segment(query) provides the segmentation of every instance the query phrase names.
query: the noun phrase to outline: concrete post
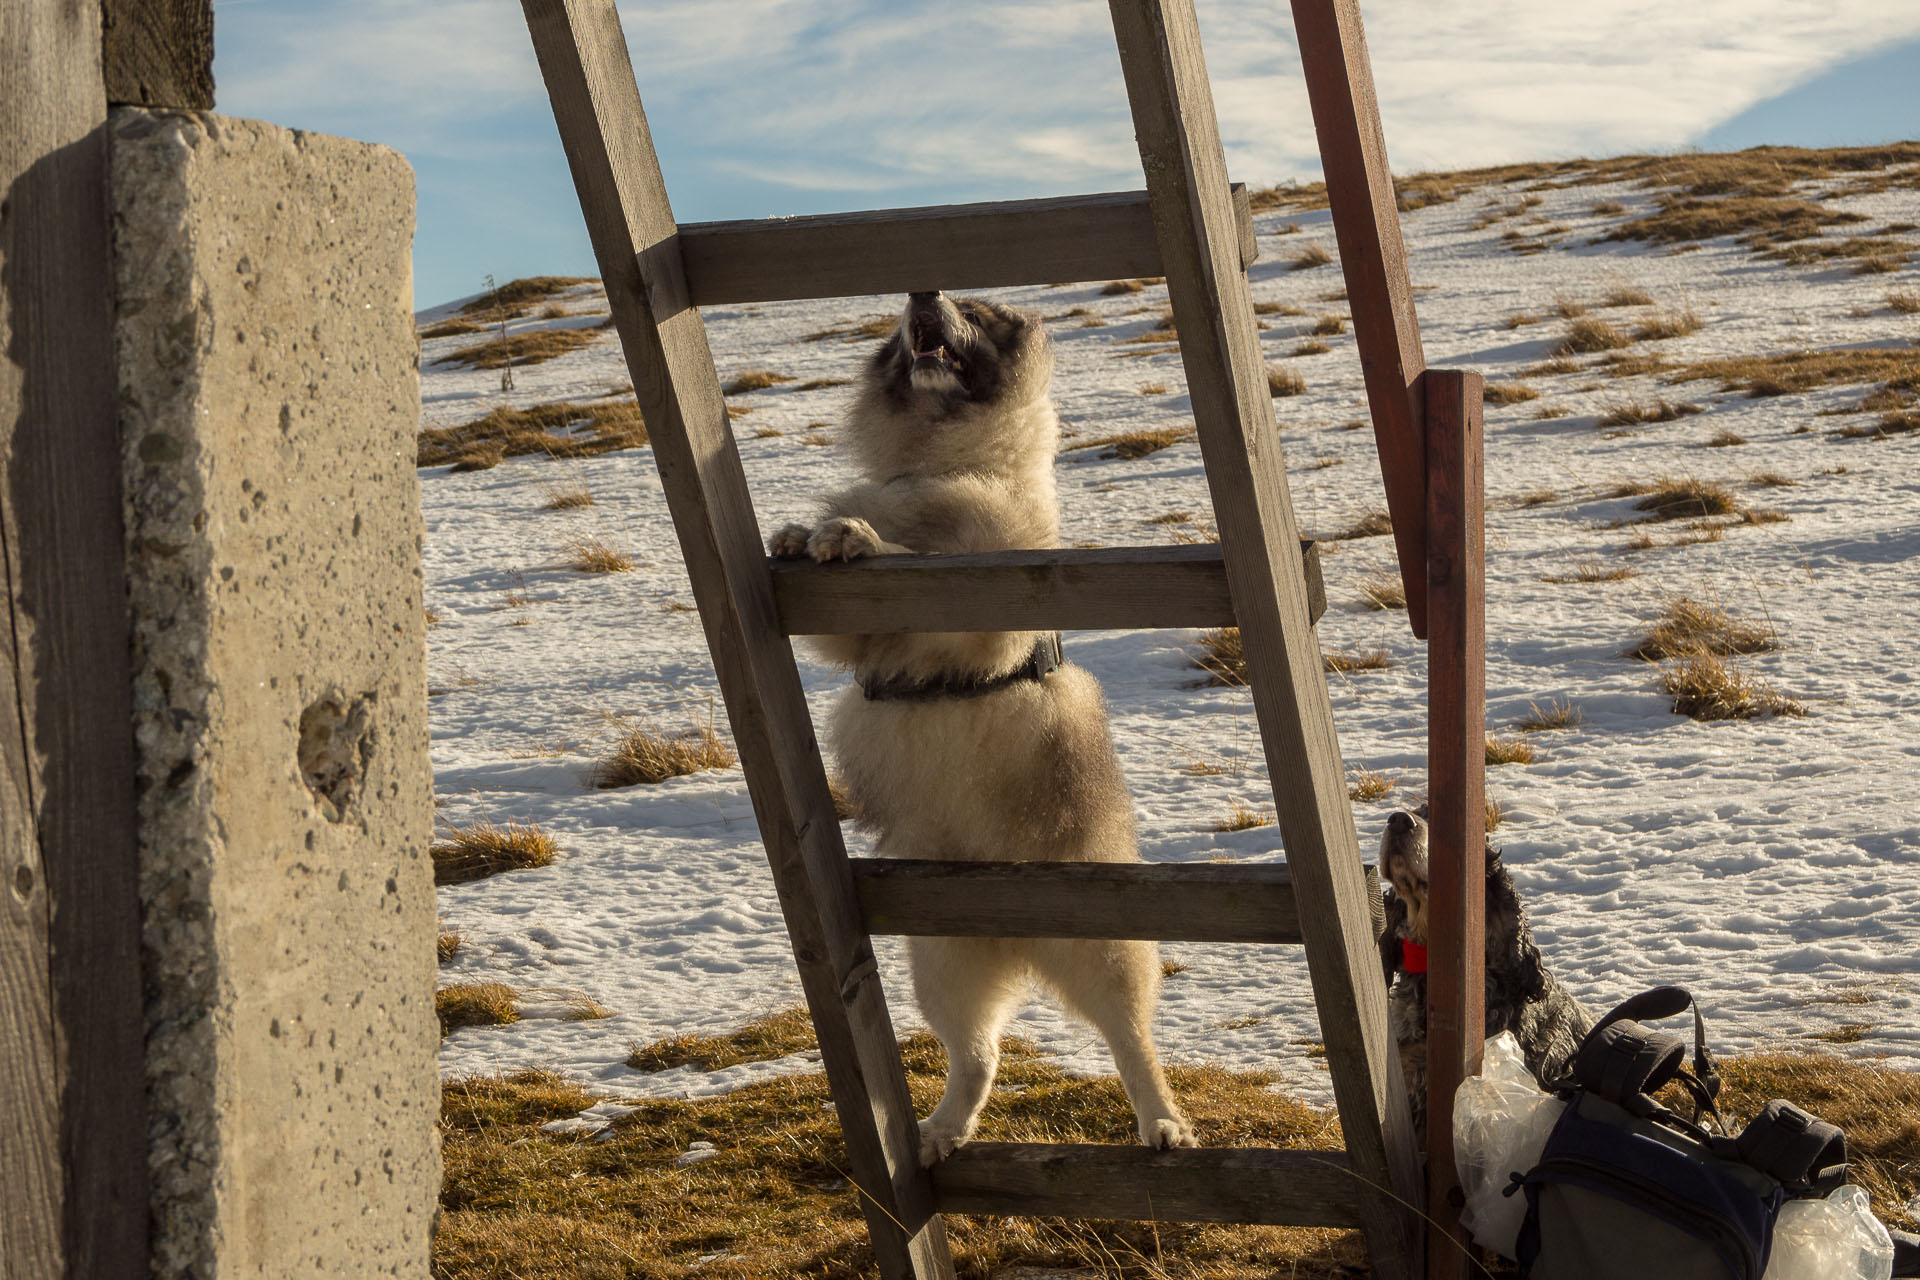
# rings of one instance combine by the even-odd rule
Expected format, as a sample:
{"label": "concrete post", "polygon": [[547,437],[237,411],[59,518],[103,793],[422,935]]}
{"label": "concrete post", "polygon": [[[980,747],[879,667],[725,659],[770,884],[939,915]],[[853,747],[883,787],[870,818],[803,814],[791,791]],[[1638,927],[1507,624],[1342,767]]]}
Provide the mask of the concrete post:
{"label": "concrete post", "polygon": [[438,1184],[434,929],[418,488],[414,462],[419,387],[409,279],[414,187],[407,163],[391,150],[221,116],[122,109],[110,118],[118,389],[126,456],[128,570],[135,639],[135,724],[139,756],[144,979],[153,1207],[154,1277],[425,1276]]}

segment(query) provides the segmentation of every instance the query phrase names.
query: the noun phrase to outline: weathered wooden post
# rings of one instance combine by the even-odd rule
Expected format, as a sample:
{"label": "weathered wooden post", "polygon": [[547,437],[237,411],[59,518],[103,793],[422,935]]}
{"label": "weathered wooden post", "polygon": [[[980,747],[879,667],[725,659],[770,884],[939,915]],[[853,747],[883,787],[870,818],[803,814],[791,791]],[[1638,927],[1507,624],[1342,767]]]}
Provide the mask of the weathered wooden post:
{"label": "weathered wooden post", "polygon": [[225,1274],[424,1276],[437,1184],[430,832],[415,440],[419,402],[410,290],[411,172],[392,151],[211,115],[211,6],[203,0],[16,0],[0,33],[0,511],[7,589],[0,749],[0,1181],[12,1201],[0,1232],[0,1276],[52,1280]]}

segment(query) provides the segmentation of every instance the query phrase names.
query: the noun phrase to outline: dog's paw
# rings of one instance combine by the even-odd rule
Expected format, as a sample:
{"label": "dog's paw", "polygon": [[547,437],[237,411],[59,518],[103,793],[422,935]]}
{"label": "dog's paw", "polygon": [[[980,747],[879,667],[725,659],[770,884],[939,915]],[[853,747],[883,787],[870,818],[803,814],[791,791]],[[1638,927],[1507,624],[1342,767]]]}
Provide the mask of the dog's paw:
{"label": "dog's paw", "polygon": [[878,554],[883,543],[869,522],[853,517],[836,517],[823,522],[812,534],[806,544],[806,553],[819,563],[838,559],[846,561]]}
{"label": "dog's paw", "polygon": [[1177,1147],[1195,1147],[1199,1145],[1191,1123],[1183,1116],[1177,1114],[1171,1117],[1161,1117],[1140,1120],[1138,1130],[1141,1142],[1146,1146],[1162,1150]]}
{"label": "dog's paw", "polygon": [[955,1133],[943,1126],[936,1126],[932,1120],[919,1121],[920,1160],[923,1167],[930,1167],[949,1155],[966,1141],[966,1135]]}
{"label": "dog's paw", "polygon": [[803,558],[807,553],[811,530],[805,526],[797,524],[787,524],[769,539],[769,553],[778,558]]}

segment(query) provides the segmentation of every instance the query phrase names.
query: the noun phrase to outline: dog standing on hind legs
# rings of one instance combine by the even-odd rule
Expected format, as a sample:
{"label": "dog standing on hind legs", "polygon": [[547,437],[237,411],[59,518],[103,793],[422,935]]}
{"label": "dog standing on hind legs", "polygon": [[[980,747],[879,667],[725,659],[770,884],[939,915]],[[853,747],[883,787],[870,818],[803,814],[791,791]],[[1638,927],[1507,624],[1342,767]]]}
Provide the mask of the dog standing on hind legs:
{"label": "dog standing on hind legs", "polygon": [[[827,735],[859,819],[883,856],[965,860],[1138,861],[1133,808],[1115,757],[1099,686],[1086,671],[1062,662],[1057,635],[983,631],[821,637],[814,646],[857,676],[834,708]],[[951,553],[1050,547],[1059,542],[1054,467],[1059,428],[1050,396],[1052,353],[1038,318],[990,302],[913,293],[897,326],[868,361],[843,431],[863,478],[827,499],[814,525],[787,525],[769,540],[773,555],[827,561],[912,552]],[[922,1162],[933,1163],[970,1138],[997,1072],[1000,1034],[1035,984],[1049,990],[1104,1037],[1135,1113],[1139,1140],[1152,1147],[1195,1146],[1193,1129],[1168,1090],[1150,1028],[1162,977],[1156,944],[1136,941],[914,937],[906,944],[920,1012],[949,1054],[945,1093],[920,1128]]]}

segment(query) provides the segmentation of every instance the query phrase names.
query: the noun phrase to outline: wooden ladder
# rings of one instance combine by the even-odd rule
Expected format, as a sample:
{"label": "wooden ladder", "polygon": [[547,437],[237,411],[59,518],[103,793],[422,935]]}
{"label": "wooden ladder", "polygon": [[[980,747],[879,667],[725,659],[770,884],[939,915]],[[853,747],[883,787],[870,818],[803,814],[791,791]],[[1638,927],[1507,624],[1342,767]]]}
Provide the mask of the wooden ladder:
{"label": "wooden ladder", "polygon": [[[645,421],[738,747],[883,1276],[952,1277],[941,1211],[1359,1227],[1378,1277],[1420,1277],[1426,1268],[1420,1206],[1428,1201],[1390,1033],[1375,944],[1378,891],[1360,856],[1313,623],[1320,607],[1317,561],[1300,549],[1246,275],[1254,244],[1245,195],[1229,186],[1191,0],[1110,0],[1147,186],[1146,192],[684,226],[674,222],[613,0],[522,0]],[[768,561],[699,312],[701,304],[1073,282],[1165,276],[1221,538],[1219,545],[874,558],[840,566]],[[1240,626],[1287,859],[1284,866],[964,864],[847,857],[790,642],[791,634],[1221,626]],[[1346,1148],[1326,1151],[970,1143],[928,1171],[918,1164],[915,1118],[870,939],[874,933],[1297,943],[1304,946]],[[1414,630],[1426,634],[1427,419],[1477,425],[1476,375],[1425,375],[1356,0],[1293,0]],[[1435,846],[1453,837],[1437,805]]]}

